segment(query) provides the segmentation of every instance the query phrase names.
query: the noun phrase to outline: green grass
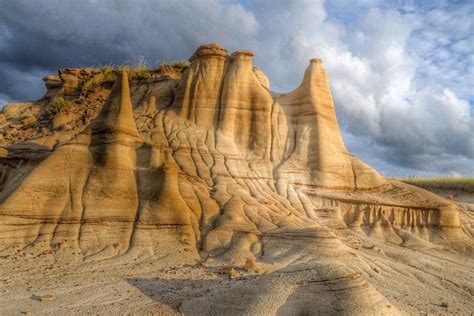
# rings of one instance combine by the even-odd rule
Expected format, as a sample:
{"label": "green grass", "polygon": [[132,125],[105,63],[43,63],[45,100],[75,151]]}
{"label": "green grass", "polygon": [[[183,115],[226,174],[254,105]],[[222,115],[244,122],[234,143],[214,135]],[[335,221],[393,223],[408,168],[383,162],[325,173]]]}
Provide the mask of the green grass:
{"label": "green grass", "polygon": [[[154,70],[149,68],[143,58],[139,58],[138,62],[130,64],[114,65],[113,64],[97,67],[92,67],[86,68],[93,71],[94,75],[83,84],[83,91],[90,91],[98,87],[112,84],[123,70],[127,71],[130,79],[144,79],[149,78]],[[190,63],[185,60],[175,60],[163,62],[157,67],[168,66],[180,69],[183,69],[188,67]]]}
{"label": "green grass", "polygon": [[56,97],[50,101],[47,107],[48,111],[52,113],[57,113],[60,109],[62,107],[66,104],[66,100],[62,97]]}
{"label": "green grass", "polygon": [[426,178],[409,177],[405,178],[395,179],[400,181],[416,186],[427,189],[450,190],[461,190],[469,192],[474,192],[474,178],[466,178],[448,177]]}
{"label": "green grass", "polygon": [[133,64],[113,65],[107,65],[99,67],[93,67],[91,68],[95,73],[91,78],[84,83],[83,88],[86,92],[94,89],[97,87],[102,86],[113,83],[117,79],[119,75],[122,71],[127,71],[130,79],[145,79],[151,77],[151,71],[148,67],[144,59],[142,57],[138,62]]}
{"label": "green grass", "polygon": [[117,72],[115,68],[111,65],[107,65],[109,66],[103,66],[97,69],[93,69],[98,73],[95,74],[83,84],[83,89],[87,91],[93,90],[95,88],[104,85],[108,83],[112,83],[116,80],[117,76]]}

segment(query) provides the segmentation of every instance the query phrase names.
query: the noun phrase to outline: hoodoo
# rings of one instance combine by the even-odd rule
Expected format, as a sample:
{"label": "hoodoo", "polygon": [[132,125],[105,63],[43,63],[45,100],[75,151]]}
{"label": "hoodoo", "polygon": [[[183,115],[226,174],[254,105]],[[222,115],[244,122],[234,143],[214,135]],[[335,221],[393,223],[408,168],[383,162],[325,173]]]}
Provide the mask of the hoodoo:
{"label": "hoodoo", "polygon": [[180,117],[192,121],[197,125],[214,128],[218,119],[220,103],[220,97],[228,56],[227,50],[215,44],[200,46],[190,59],[191,64],[181,80],[181,87],[176,96],[176,100],[173,105],[176,109]]}
{"label": "hoodoo", "polygon": [[[289,138],[294,140],[294,149],[288,163],[291,170],[299,162],[303,162],[303,167],[297,181],[306,185],[338,189],[369,189],[384,186],[388,183],[376,172],[348,152],[343,141],[338,125],[333,101],[326,73],[323,68],[321,59],[310,59],[310,64],[305,72],[303,80],[299,87],[290,93],[280,96],[277,100],[286,111],[289,122]],[[279,172],[288,182],[294,181],[294,172],[287,173],[285,164]]]}
{"label": "hoodoo", "polygon": [[[268,80],[261,70],[253,66],[251,51],[238,51],[230,54],[216,43],[199,47],[190,59],[190,65],[182,69],[169,66],[151,72],[148,78],[130,77],[125,71],[118,75],[112,88],[106,82],[91,90],[89,82],[96,81],[101,71],[62,70],[59,77],[47,77],[48,94],[39,101],[6,106],[2,114],[6,122],[18,121],[18,117],[32,116],[32,120],[52,121],[59,115],[72,118],[63,125],[48,125],[31,131],[27,125],[15,126],[17,135],[25,135],[13,140],[6,131],[2,137],[0,220],[0,246],[2,253],[51,251],[56,254],[71,253],[88,260],[127,256],[154,256],[164,252],[185,260],[203,255],[221,256],[239,262],[249,257],[258,261],[265,255],[262,249],[276,236],[314,239],[313,234],[322,234],[336,240],[341,231],[363,233],[394,244],[417,241],[440,243],[457,247],[471,241],[461,229],[458,206],[420,189],[386,179],[347,151],[339,128],[327,76],[320,59],[312,59],[298,88],[282,95],[270,91]],[[56,97],[65,98],[65,105],[54,112],[49,107]],[[338,231],[329,233],[334,226]]]}

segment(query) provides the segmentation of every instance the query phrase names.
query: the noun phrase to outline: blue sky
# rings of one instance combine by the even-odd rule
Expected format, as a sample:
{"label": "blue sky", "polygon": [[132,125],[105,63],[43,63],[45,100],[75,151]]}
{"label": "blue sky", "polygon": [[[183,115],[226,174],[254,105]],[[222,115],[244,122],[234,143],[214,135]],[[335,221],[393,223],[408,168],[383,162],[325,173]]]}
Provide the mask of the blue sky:
{"label": "blue sky", "polygon": [[133,62],[143,56],[151,66],[165,60],[187,58],[200,43],[218,42],[230,50],[249,49],[255,51],[255,65],[263,69],[270,79],[273,91],[289,91],[298,85],[310,58],[321,57],[328,73],[344,138],[350,150],[386,175],[402,176],[413,175],[443,175],[474,176],[473,129],[474,37],[473,33],[474,1],[388,1],[366,0],[359,1],[279,0],[270,1],[256,0],[197,0],[181,1],[147,0],[131,1],[96,0],[82,1],[46,0],[39,2],[23,0],[14,1],[0,0],[0,105],[14,101],[36,99],[44,93],[41,77],[61,67]]}

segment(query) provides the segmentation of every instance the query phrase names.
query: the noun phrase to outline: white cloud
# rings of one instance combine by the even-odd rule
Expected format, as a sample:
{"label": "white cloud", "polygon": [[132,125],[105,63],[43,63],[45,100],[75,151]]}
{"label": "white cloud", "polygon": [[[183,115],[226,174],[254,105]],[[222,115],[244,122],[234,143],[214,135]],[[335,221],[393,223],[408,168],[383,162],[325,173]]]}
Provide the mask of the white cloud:
{"label": "white cloud", "polygon": [[[207,0],[174,1],[158,0],[138,0],[133,2],[105,0],[92,4],[84,1],[64,0],[46,0],[41,2],[0,0],[0,93],[8,94],[13,100],[20,100],[40,97],[44,90],[41,77],[62,67],[88,66],[114,63],[118,64],[137,61],[142,55],[152,67],[166,60],[188,58],[199,44],[216,41],[235,49],[235,36],[252,38],[258,30],[258,23],[253,13],[245,10],[243,6],[233,1]],[[36,76],[36,82],[29,85],[24,84],[24,79],[34,72]],[[42,68],[43,73],[39,76],[34,70]]]}
{"label": "white cloud", "polygon": [[[286,6],[284,12],[276,15],[264,6],[255,12],[260,25],[259,41],[256,50],[270,52],[257,60],[269,74],[270,79],[277,88],[295,86],[296,78],[300,78],[309,58],[318,56],[323,58],[328,72],[342,127],[350,148],[359,154],[370,148],[372,155],[363,155],[370,162],[389,170],[391,174],[418,173],[444,174],[455,173],[474,176],[472,117],[469,102],[458,97],[455,91],[462,92],[467,82],[455,87],[446,83],[457,76],[463,78],[470,75],[452,66],[452,53],[448,46],[453,41],[448,31],[424,30],[425,23],[445,22],[452,28],[457,28],[461,22],[449,22],[452,18],[449,14],[436,11],[433,17],[413,19],[413,14],[408,18],[394,9],[368,9],[354,19],[347,21],[328,18],[320,2],[293,1],[291,6]],[[275,20],[284,20],[285,24],[275,32],[274,27]],[[410,50],[414,37],[422,36],[419,45]],[[422,80],[423,73],[430,73],[429,80]],[[358,146],[361,144],[372,144],[375,148]],[[423,56],[421,52],[432,54],[430,58]],[[440,67],[445,77],[439,75]],[[281,2],[274,6],[281,9]],[[436,53],[431,52],[438,47]]]}
{"label": "white cloud", "polygon": [[441,2],[424,3],[416,8],[411,14],[406,16],[407,21],[412,25],[412,34],[408,42],[408,49],[416,55],[420,66],[417,70],[416,84],[421,87],[431,84],[439,84],[449,88],[457,95],[463,98],[472,97],[472,82],[474,82],[474,37],[473,28],[474,2],[468,1],[455,3]]}

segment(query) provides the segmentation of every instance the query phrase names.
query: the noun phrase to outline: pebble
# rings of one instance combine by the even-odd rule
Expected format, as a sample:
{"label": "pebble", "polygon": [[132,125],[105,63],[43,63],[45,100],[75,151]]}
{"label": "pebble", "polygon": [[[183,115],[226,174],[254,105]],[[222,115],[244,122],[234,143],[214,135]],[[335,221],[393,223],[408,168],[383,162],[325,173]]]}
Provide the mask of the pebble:
{"label": "pebble", "polygon": [[52,301],[56,300],[56,295],[52,294],[48,294],[44,295],[32,295],[31,299],[41,301]]}

